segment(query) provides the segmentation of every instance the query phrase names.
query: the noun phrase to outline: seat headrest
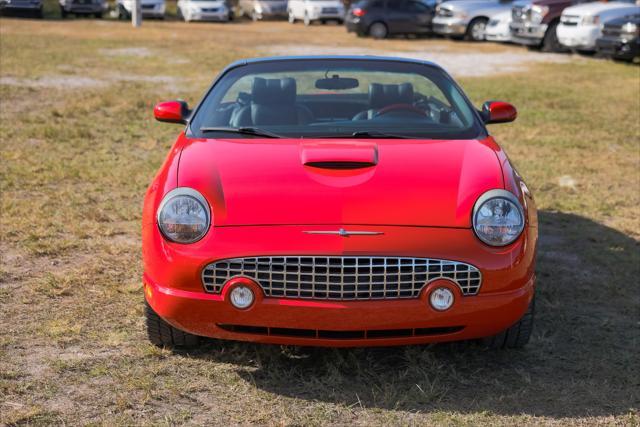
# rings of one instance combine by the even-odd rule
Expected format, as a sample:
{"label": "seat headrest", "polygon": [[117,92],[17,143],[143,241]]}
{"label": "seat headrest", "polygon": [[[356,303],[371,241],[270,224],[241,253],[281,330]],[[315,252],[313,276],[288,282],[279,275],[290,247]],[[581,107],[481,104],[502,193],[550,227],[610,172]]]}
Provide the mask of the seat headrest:
{"label": "seat headrest", "polygon": [[295,104],[297,92],[295,79],[291,78],[273,79],[267,79],[256,77],[253,82],[252,91],[252,102],[261,105],[271,105],[275,104],[282,105],[290,105]]}
{"label": "seat headrest", "polygon": [[414,91],[411,83],[395,84],[389,84],[371,83],[369,87],[369,102],[371,108],[381,108],[389,105],[398,104],[413,104],[414,98]]}

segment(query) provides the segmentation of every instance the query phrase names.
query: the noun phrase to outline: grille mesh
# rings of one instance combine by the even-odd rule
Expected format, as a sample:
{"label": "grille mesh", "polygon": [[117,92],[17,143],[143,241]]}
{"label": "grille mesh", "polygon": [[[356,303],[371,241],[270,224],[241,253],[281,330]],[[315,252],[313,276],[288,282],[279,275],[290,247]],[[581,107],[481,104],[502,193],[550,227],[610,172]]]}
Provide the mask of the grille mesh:
{"label": "grille mesh", "polygon": [[202,272],[202,279],[205,291],[209,293],[220,293],[224,284],[233,277],[242,276],[250,278],[259,283],[267,297],[337,300],[360,300],[417,298],[424,285],[433,280],[443,278],[456,282],[464,295],[475,295],[481,286],[481,274],[477,268],[468,264],[454,261],[423,258],[385,257],[267,257],[237,258],[218,261],[207,265]]}

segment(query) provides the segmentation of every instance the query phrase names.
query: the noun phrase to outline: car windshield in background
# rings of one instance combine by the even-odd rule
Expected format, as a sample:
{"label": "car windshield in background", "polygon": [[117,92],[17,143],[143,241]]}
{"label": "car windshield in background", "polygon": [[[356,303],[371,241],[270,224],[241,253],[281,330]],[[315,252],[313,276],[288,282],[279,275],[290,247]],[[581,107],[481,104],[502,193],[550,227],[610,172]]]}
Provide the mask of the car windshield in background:
{"label": "car windshield in background", "polygon": [[231,69],[219,80],[201,104],[190,123],[190,132],[196,137],[211,137],[215,133],[226,137],[349,138],[385,138],[471,139],[480,137],[484,133],[484,129],[471,105],[451,78],[440,68],[424,64],[389,60],[334,60],[296,59],[249,63]]}

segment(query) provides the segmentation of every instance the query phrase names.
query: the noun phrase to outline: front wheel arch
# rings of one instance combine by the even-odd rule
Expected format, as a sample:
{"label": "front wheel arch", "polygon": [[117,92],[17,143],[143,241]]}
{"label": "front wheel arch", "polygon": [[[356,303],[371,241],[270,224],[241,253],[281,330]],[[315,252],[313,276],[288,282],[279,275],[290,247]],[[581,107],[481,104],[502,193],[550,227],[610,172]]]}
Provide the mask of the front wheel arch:
{"label": "front wheel arch", "polygon": [[489,18],[485,16],[479,16],[472,19],[467,26],[467,29],[465,35],[465,39],[471,41],[481,41],[485,40],[486,35],[481,39],[474,38],[473,33],[473,26],[479,23],[484,23],[485,25],[485,29],[486,31],[486,26],[489,22]]}

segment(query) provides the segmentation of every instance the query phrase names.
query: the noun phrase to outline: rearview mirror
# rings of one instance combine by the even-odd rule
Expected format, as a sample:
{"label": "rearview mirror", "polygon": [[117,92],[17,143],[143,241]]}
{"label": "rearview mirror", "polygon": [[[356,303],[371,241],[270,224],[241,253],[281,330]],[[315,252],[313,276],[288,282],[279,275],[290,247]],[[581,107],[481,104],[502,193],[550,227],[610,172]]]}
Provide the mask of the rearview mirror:
{"label": "rearview mirror", "polygon": [[162,122],[186,124],[190,113],[187,102],[180,100],[175,101],[162,102],[155,105],[154,110],[154,115],[155,119]]}
{"label": "rearview mirror", "polygon": [[483,104],[481,113],[486,124],[513,122],[517,117],[517,111],[515,107],[509,103],[498,101],[488,101]]}
{"label": "rearview mirror", "polygon": [[343,90],[357,88],[359,85],[359,81],[354,78],[343,78],[336,74],[329,78],[322,79],[318,79],[315,84],[315,87],[319,89],[330,90]]}

